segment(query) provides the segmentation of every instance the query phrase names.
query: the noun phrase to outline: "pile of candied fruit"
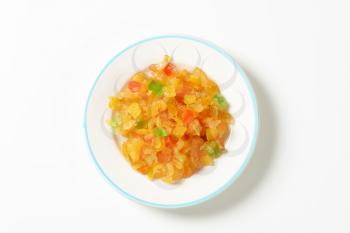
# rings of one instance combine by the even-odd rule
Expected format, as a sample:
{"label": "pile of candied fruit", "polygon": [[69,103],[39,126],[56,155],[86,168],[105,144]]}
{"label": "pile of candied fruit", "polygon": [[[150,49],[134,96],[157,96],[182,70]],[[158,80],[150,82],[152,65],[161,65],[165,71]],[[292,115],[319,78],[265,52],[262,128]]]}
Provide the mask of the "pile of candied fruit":
{"label": "pile of candied fruit", "polygon": [[191,71],[183,69],[171,62],[171,58],[166,55],[161,63],[151,65],[146,69],[133,75],[125,87],[114,96],[110,96],[109,107],[112,111],[112,115],[108,122],[116,136],[123,136],[126,140],[122,143],[115,138],[124,156],[130,163],[133,169],[146,175],[150,179],[160,179],[168,183],[174,183],[193,174],[205,166],[213,165],[213,160],[221,155],[225,150],[224,145],[229,132],[229,125],[234,121],[228,110],[229,105],[222,95],[216,83],[208,78],[204,71],[197,67]]}

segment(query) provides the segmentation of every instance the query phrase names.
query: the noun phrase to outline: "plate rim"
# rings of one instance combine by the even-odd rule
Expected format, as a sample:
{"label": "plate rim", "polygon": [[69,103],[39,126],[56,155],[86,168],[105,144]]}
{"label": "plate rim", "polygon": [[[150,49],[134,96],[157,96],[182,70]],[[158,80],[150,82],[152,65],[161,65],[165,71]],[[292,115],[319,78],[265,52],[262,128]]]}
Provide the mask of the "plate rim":
{"label": "plate rim", "polygon": [[[224,191],[238,179],[245,169],[250,161],[256,146],[260,124],[260,116],[258,110],[258,105],[256,95],[249,79],[239,64],[235,60],[234,58],[221,48],[213,43],[193,36],[180,34],[166,34],[164,35],[160,35],[147,38],[134,43],[125,48],[112,57],[99,73],[94,82],[89,92],[85,106],[83,124],[86,143],[90,153],[90,157],[101,175],[109,184],[125,197],[138,203],[148,206],[160,208],[171,209],[188,207],[200,204],[209,200],[215,197]],[[201,198],[186,202],[175,204],[163,204],[144,200],[129,193],[113,182],[104,172],[97,160],[90,144],[87,127],[87,115],[89,104],[91,100],[92,94],[98,81],[107,68],[119,57],[128,50],[144,43],[155,40],[167,39],[168,38],[181,39],[193,41],[209,47],[221,55],[237,68],[248,90],[248,92],[252,100],[255,118],[254,125],[254,129],[251,146],[250,147],[246,158],[238,170],[221,187]]]}

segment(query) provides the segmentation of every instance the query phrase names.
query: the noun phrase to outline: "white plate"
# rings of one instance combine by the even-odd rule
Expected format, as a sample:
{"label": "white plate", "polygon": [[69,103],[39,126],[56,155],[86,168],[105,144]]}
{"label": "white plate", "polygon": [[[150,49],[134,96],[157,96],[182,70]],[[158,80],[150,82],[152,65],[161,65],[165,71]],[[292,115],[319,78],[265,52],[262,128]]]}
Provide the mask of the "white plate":
{"label": "white plate", "polygon": [[[256,99],[253,89],[246,75],[232,57],[216,46],[206,41],[188,36],[176,35],[166,35],[146,39],[136,43],[123,50],[110,60],[98,76],[90,92],[86,106],[84,127],[88,146],[93,160],[100,172],[113,187],[128,198],[146,205],[164,208],[176,208],[190,206],[204,202],[222,192],[236,180],[245,168],[251,157],[256,143],[258,131],[258,113]],[[172,55],[175,63],[185,64],[191,67],[199,66],[214,80],[218,83],[223,94],[230,104],[230,111],[234,116],[236,120],[235,124],[231,126],[231,133],[226,145],[228,151],[215,161],[215,165],[203,169],[198,173],[176,185],[169,185],[159,181],[149,181],[145,176],[135,172],[121,154],[111,136],[111,132],[104,120],[111,115],[108,109],[108,97],[112,95],[123,86],[133,73],[161,60],[164,54]]]}

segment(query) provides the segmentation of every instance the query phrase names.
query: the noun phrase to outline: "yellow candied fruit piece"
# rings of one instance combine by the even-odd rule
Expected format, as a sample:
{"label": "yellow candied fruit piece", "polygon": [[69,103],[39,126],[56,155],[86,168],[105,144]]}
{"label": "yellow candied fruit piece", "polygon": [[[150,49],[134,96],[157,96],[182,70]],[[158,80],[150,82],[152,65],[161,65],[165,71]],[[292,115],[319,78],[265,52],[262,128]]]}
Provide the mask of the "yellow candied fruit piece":
{"label": "yellow candied fruit piece", "polygon": [[202,128],[198,120],[196,119],[190,123],[189,128],[189,132],[194,135],[200,136],[200,132]]}
{"label": "yellow candied fruit piece", "polygon": [[178,169],[183,169],[184,165],[181,161],[177,160],[174,160],[173,162],[175,167]]}
{"label": "yellow candied fruit piece", "polygon": [[196,96],[194,95],[185,95],[184,98],[184,103],[187,105],[192,104],[196,102]]}
{"label": "yellow candied fruit piece", "polygon": [[219,89],[218,88],[217,84],[211,80],[207,80],[206,83],[205,88],[209,93],[213,94],[217,93]]}
{"label": "yellow candied fruit piece", "polygon": [[185,68],[184,70],[182,70],[178,73],[177,77],[181,80],[182,79],[186,79],[186,77],[188,77],[190,75],[189,70],[188,72]]}
{"label": "yellow candied fruit piece", "polygon": [[206,106],[210,105],[212,101],[212,97],[210,96],[203,96],[201,99],[203,105]]}
{"label": "yellow candied fruit piece", "polygon": [[176,106],[173,104],[169,104],[168,107],[168,113],[173,116],[176,116],[177,115],[177,111],[178,111]]}
{"label": "yellow candied fruit piece", "polygon": [[141,109],[138,103],[132,103],[128,108],[128,110],[127,110],[130,115],[135,119],[141,114]]}
{"label": "yellow candied fruit piece", "polygon": [[167,107],[166,103],[162,100],[160,100],[159,103],[159,110],[162,111],[166,110],[167,108]]}
{"label": "yellow candied fruit piece", "polygon": [[173,86],[165,86],[164,89],[164,96],[169,97],[175,97],[176,95],[175,87]]}
{"label": "yellow candied fruit piece", "polygon": [[185,145],[185,143],[181,138],[176,144],[174,148],[174,152],[176,159],[181,160],[179,161],[183,162],[185,161],[187,157],[183,154],[179,152]]}
{"label": "yellow candied fruit piece", "polygon": [[172,176],[174,173],[174,167],[171,163],[167,163],[166,165],[167,171],[169,176]]}
{"label": "yellow candied fruit piece", "polygon": [[163,60],[163,62],[168,63],[171,61],[171,57],[168,55],[164,55]]}
{"label": "yellow candied fruit piece", "polygon": [[187,159],[187,156],[182,154],[181,154],[177,156],[177,159],[180,161],[182,161],[180,162],[184,164]]}
{"label": "yellow candied fruit piece", "polygon": [[133,169],[137,170],[137,169],[141,168],[141,167],[146,165],[145,162],[141,161],[138,161],[132,164]]}
{"label": "yellow candied fruit piece", "polygon": [[156,179],[161,177],[163,176],[165,172],[165,168],[163,164],[156,164],[158,165],[154,165],[150,172],[147,175],[150,180]]}
{"label": "yellow candied fruit piece", "polygon": [[167,108],[167,107],[166,103],[162,100],[158,100],[158,101],[153,102],[151,106],[151,116],[154,117],[160,112],[166,110]]}
{"label": "yellow candied fruit piece", "polygon": [[212,157],[208,156],[209,155],[204,155],[201,159],[203,164],[206,166],[211,165],[213,165],[213,161]]}
{"label": "yellow candied fruit piece", "polygon": [[179,169],[176,168],[174,172],[173,179],[175,182],[183,178],[184,171],[184,167],[183,167]]}
{"label": "yellow candied fruit piece", "polygon": [[183,122],[179,117],[175,116],[173,118],[175,121],[177,125],[181,125],[182,127],[183,123]]}
{"label": "yellow candied fruit piece", "polygon": [[200,103],[193,103],[195,104],[191,104],[190,106],[195,112],[199,113],[203,111],[204,110],[204,106]]}
{"label": "yellow candied fruit piece", "polygon": [[151,130],[151,128],[156,127],[156,119],[154,118],[150,118],[152,119],[149,119],[148,124],[148,126]]}
{"label": "yellow candied fruit piece", "polygon": [[144,143],[141,139],[133,138],[134,139],[129,139],[129,140],[125,142],[126,146],[125,151],[126,149],[126,153],[129,157],[131,162],[135,162],[139,160],[140,156],[140,154],[142,147]]}
{"label": "yellow candied fruit piece", "polygon": [[207,81],[208,79],[208,78],[204,71],[198,67],[196,67],[193,71],[193,75],[198,77],[198,79],[200,79],[202,81]]}
{"label": "yellow candied fruit piece", "polygon": [[143,149],[143,153],[146,155],[152,155],[154,153],[153,149],[152,149],[148,147],[147,147]]}
{"label": "yellow candied fruit piece", "polygon": [[133,76],[132,77],[131,79],[134,81],[140,81],[140,82],[144,80],[145,78],[145,74],[143,72],[139,72],[137,73]]}
{"label": "yellow candied fruit piece", "polygon": [[174,129],[173,132],[173,133],[176,137],[181,138],[183,136],[187,129],[186,127],[177,125]]}
{"label": "yellow candied fruit piece", "polygon": [[150,155],[145,157],[145,161],[148,166],[149,164],[149,166],[153,164],[153,162],[157,161],[156,160],[156,156],[153,154]]}
{"label": "yellow candied fruit piece", "polygon": [[156,126],[158,127],[162,127],[162,123],[160,119],[160,117],[156,117],[155,122]]}
{"label": "yellow candied fruit piece", "polygon": [[162,178],[162,182],[163,181],[170,184],[174,183],[173,177],[171,176],[166,176]]}
{"label": "yellow candied fruit piece", "polygon": [[122,125],[122,129],[125,130],[129,130],[135,125],[136,121],[134,120],[129,120],[127,121]]}
{"label": "yellow candied fruit piece", "polygon": [[162,146],[162,142],[160,138],[159,137],[155,137],[157,138],[154,138],[154,148],[156,149],[160,149]]}
{"label": "yellow candied fruit piece", "polygon": [[201,84],[200,78],[198,76],[191,74],[189,77],[188,81],[194,84],[199,85]]}
{"label": "yellow candied fruit piece", "polygon": [[209,128],[212,128],[213,129],[217,127],[221,122],[220,120],[216,120],[211,118],[212,119],[208,119],[207,123]]}
{"label": "yellow candied fruit piece", "polygon": [[218,132],[216,128],[207,128],[206,131],[206,137],[208,141],[213,140],[218,136]]}
{"label": "yellow candied fruit piece", "polygon": [[137,134],[141,135],[145,135],[150,131],[147,129],[139,129],[135,131],[137,132]]}
{"label": "yellow candied fruit piece", "polygon": [[175,171],[174,167],[171,163],[167,163],[166,166],[167,175],[161,179],[164,180],[162,181],[169,183],[174,183],[175,179],[174,181],[173,176]]}
{"label": "yellow candied fruit piece", "polygon": [[113,96],[109,97],[109,108],[112,110],[116,110],[119,106],[120,108],[121,103],[119,99],[116,97]]}
{"label": "yellow candied fruit piece", "polygon": [[128,143],[126,142],[124,143],[123,143],[121,147],[122,149],[122,153],[125,158],[129,161],[130,161],[130,159],[128,155],[128,152],[127,147]]}

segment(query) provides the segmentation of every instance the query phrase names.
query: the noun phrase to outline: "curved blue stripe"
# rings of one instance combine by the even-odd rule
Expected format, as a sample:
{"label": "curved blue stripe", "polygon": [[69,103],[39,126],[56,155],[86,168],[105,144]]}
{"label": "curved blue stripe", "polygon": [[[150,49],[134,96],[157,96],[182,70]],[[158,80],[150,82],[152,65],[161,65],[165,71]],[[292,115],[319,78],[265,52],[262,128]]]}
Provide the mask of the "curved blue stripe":
{"label": "curved blue stripe", "polygon": [[[89,93],[88,99],[85,107],[84,118],[84,129],[86,141],[90,152],[91,157],[98,170],[106,180],[109,183],[118,191],[123,195],[128,198],[139,203],[150,206],[154,207],[163,208],[176,208],[187,207],[199,204],[204,202],[216,196],[228,188],[241,174],[246,167],[250,160],[254,151],[257,139],[259,127],[259,117],[257,101],[256,96],[253,89],[251,84],[245,73],[242,69],[232,57],[222,49],[215,45],[207,41],[197,38],[191,36],[183,35],[162,35],[145,39],[135,43],[124,49],[114,56],[104,67],[97,77]],[[189,202],[182,203],[178,204],[172,204],[168,205],[152,202],[146,201],[130,194],[121,188],[110,179],[104,172],[95,157],[89,141],[89,138],[86,125],[87,113],[88,106],[90,102],[92,94],[99,79],[110,64],[128,50],[143,43],[154,40],[164,39],[165,38],[175,38],[189,40],[197,42],[207,46],[218,52],[237,68],[247,87],[253,103],[254,107],[254,113],[255,117],[253,137],[252,138],[252,142],[248,152],[246,160],[243,163],[238,171],[222,186],[215,191],[202,198]]]}

